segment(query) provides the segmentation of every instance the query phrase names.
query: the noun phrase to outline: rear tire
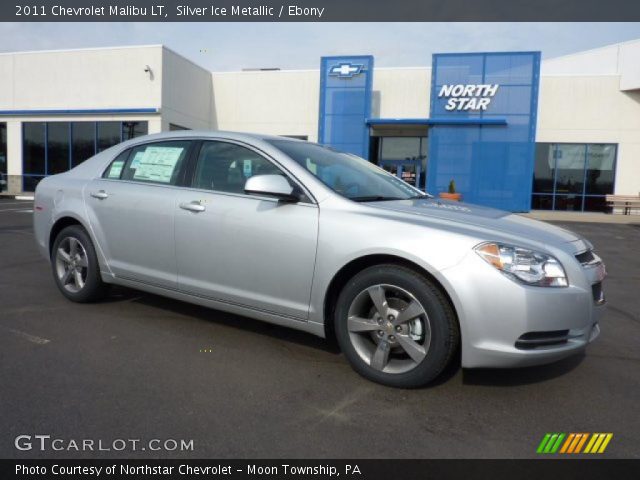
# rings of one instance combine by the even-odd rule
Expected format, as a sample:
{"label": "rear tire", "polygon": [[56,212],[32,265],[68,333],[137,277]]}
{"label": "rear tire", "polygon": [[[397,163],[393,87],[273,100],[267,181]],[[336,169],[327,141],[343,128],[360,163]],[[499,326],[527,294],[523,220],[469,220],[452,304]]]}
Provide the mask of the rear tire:
{"label": "rear tire", "polygon": [[390,264],[369,267],[357,274],[345,285],[337,300],[334,322],[336,338],[340,347],[354,370],[366,378],[385,385],[402,388],[414,388],[424,386],[438,377],[451,360],[459,344],[459,329],[454,310],[443,293],[433,281],[406,267]]}
{"label": "rear tire", "polygon": [[91,240],[84,228],[78,225],[73,225],[63,229],[55,239],[51,253],[51,263],[54,280],[62,294],[69,300],[80,303],[93,302],[103,298],[108,293],[108,285],[103,282],[100,275],[100,270],[95,249]]}

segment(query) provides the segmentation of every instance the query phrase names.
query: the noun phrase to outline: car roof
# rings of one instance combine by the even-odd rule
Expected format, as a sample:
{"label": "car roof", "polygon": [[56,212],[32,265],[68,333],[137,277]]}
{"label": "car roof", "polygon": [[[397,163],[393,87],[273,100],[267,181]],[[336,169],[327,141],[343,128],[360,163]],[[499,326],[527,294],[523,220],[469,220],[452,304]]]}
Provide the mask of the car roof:
{"label": "car roof", "polygon": [[244,132],[237,132],[217,130],[175,130],[173,131],[163,132],[149,135],[142,137],[138,137],[134,140],[140,141],[167,138],[222,138],[240,140],[260,140],[264,141],[277,140],[285,140],[295,142],[303,142],[304,140],[281,136]]}

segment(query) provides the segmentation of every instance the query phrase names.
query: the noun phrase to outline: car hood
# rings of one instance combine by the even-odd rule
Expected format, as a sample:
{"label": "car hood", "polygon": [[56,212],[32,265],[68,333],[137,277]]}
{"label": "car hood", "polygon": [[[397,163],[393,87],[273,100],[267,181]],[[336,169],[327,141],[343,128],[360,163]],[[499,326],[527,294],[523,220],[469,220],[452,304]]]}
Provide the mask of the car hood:
{"label": "car hood", "polygon": [[476,230],[482,230],[488,240],[492,234],[496,234],[511,237],[519,237],[526,241],[531,241],[559,247],[564,246],[566,250],[579,251],[592,247],[587,241],[573,232],[553,225],[508,212],[493,208],[432,198],[424,199],[370,202],[366,204],[376,209],[412,215],[425,219],[436,219],[454,224],[469,226]]}

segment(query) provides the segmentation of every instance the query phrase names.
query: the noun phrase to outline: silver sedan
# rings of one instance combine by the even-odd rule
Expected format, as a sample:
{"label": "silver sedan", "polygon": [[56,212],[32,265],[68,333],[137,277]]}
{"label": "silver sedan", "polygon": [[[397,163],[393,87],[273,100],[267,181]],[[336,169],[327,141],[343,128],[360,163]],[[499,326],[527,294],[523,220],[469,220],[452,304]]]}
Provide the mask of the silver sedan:
{"label": "silver sedan", "polygon": [[64,296],[75,302],[89,302],[104,297],[110,284],[121,285],[310,332],[318,336],[335,338],[353,368],[367,378],[390,386],[417,387],[434,380],[461,350],[462,367],[511,367],[547,363],[581,351],[598,335],[604,300],[602,284],[606,269],[588,241],[566,230],[495,209],[434,199],[365,160],[315,144],[278,137],[220,132],[170,132],[131,140],[108,149],[67,172],[43,179],[36,189],[34,221],[38,248],[51,262],[54,280]]}

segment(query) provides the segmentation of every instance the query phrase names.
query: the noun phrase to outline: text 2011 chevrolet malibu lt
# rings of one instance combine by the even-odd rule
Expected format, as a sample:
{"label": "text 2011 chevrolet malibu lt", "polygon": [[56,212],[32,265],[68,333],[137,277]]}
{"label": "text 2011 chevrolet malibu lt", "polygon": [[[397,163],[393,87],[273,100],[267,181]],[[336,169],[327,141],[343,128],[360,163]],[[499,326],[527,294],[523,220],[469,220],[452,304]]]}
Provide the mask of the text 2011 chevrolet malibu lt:
{"label": "text 2011 chevrolet malibu lt", "polygon": [[36,189],[34,221],[38,247],[51,263],[54,279],[63,295],[77,303],[101,299],[109,284],[122,285],[306,331],[321,336],[334,336],[355,371],[376,382],[401,387],[423,386],[439,375],[460,347],[462,367],[512,367],[547,363],[581,351],[599,334],[598,322],[604,307],[602,284],[606,269],[588,241],[568,231],[502,211],[434,199],[365,160],[315,144],[278,137],[220,132],[171,132],[131,140],[108,149],[67,172],[43,179]]}

